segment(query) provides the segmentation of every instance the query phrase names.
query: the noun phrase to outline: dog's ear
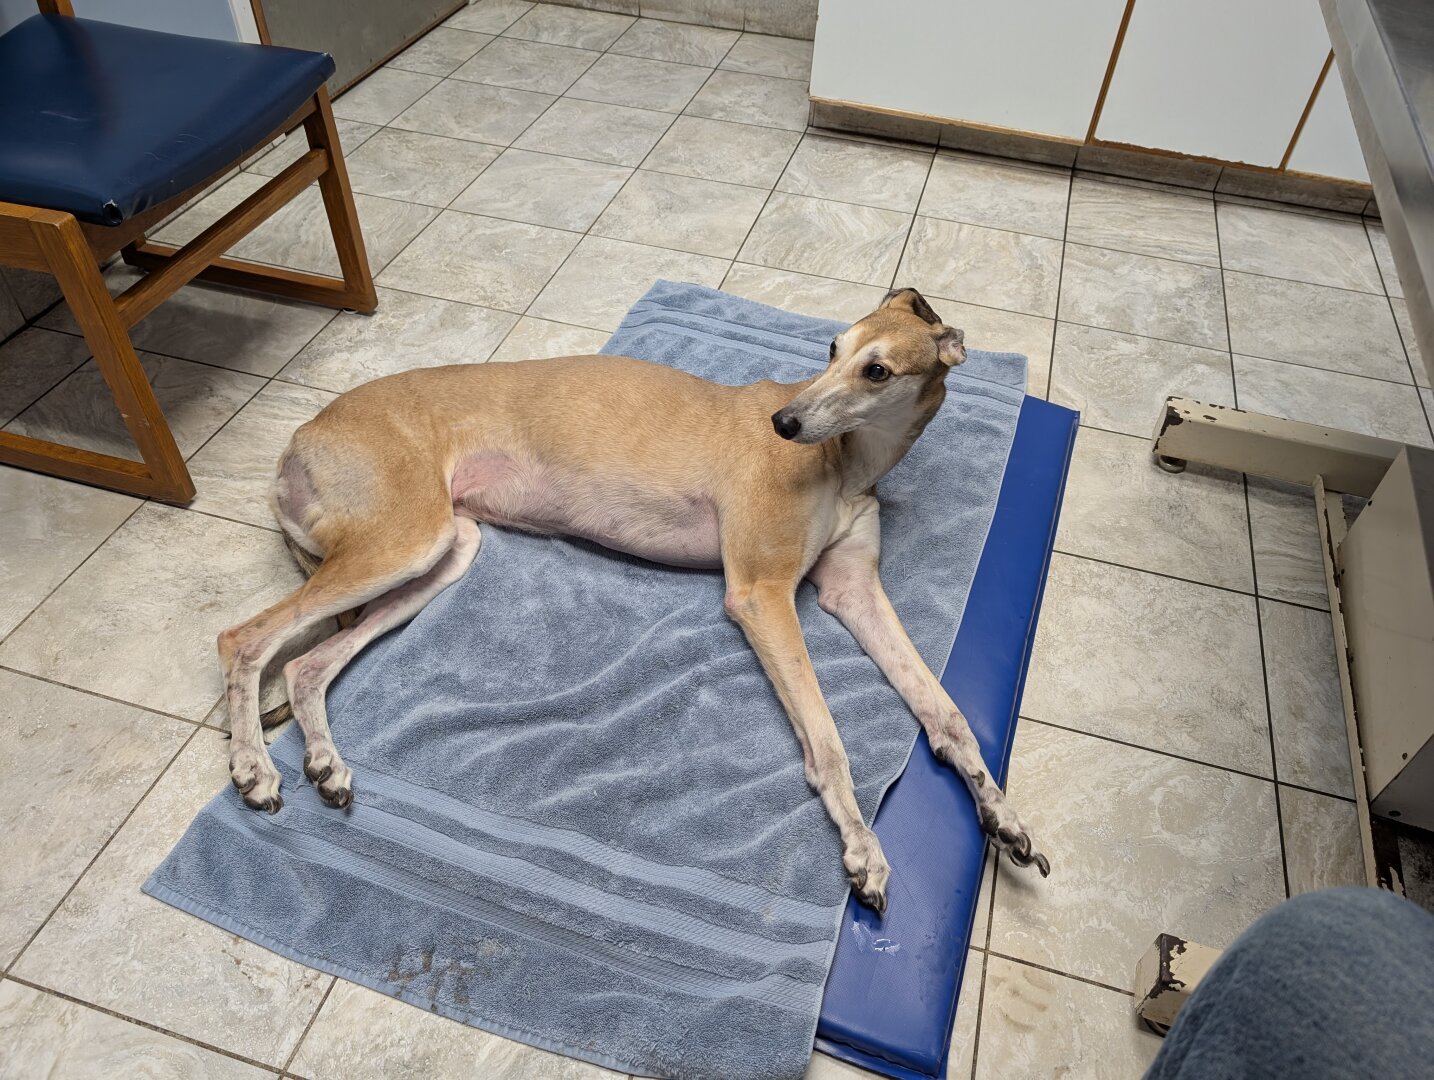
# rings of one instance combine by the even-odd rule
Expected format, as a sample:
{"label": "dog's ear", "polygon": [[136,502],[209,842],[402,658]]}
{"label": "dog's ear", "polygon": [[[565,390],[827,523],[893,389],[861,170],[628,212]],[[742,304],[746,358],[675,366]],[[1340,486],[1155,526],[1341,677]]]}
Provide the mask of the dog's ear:
{"label": "dog's ear", "polygon": [[948,367],[957,366],[966,360],[966,350],[964,344],[964,330],[943,325],[937,325],[931,329],[937,346],[939,360]]}
{"label": "dog's ear", "polygon": [[914,288],[903,288],[889,291],[879,305],[878,309],[894,308],[910,312],[929,324],[936,325],[940,324],[941,320],[921,294]]}

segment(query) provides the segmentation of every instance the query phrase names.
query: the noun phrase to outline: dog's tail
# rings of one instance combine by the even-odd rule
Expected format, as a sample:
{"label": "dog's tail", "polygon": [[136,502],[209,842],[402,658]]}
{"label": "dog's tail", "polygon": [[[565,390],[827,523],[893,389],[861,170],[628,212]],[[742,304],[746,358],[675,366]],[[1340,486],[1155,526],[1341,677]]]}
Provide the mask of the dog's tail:
{"label": "dog's tail", "polygon": [[[299,544],[290,533],[281,528],[281,535],[287,548],[306,578],[312,577],[322,563],[322,559]],[[266,729],[282,724],[294,716],[290,702],[285,701],[261,715],[261,726]],[[337,618],[340,629],[346,629],[356,621],[359,613],[357,609],[340,614]]]}

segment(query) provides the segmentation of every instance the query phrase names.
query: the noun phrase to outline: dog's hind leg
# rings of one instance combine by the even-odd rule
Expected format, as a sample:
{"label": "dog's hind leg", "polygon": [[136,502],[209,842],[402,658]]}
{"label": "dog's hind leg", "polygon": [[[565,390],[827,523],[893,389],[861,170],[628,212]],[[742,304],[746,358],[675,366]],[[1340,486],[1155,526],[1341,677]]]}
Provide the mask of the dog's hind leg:
{"label": "dog's hind leg", "polygon": [[482,537],[475,521],[457,517],[452,545],[426,572],[369,602],[355,623],[284,666],[291,706],[306,740],[305,772],[326,802],[339,808],[348,805],[352,797],[352,776],[333,743],[326,712],[325,699],[328,686],[350,660],[376,638],[413,618],[426,604],[465,573],[478,551]]}
{"label": "dog's hind leg", "polygon": [[1031,835],[992,778],[967,721],[915,648],[881,585],[878,572],[880,545],[878,505],[874,498],[860,512],[846,535],[822,553],[807,577],[818,587],[821,608],[838,617],[907,703],[927,733],[933,752],[961,775],[974,798],[982,830],[1019,866],[1035,865],[1043,876],[1049,874],[1049,861],[1033,847]]}
{"label": "dog's hind leg", "polygon": [[264,667],[288,641],[323,620],[363,604],[428,571],[451,546],[453,535],[451,511],[442,505],[442,516],[425,529],[417,512],[398,534],[372,523],[350,529],[352,544],[336,542],[310,580],[266,611],[219,634],[218,647],[225,678],[231,730],[230,777],[250,807],[275,812],[281,807],[280,776],[263,741],[258,696],[260,677]]}

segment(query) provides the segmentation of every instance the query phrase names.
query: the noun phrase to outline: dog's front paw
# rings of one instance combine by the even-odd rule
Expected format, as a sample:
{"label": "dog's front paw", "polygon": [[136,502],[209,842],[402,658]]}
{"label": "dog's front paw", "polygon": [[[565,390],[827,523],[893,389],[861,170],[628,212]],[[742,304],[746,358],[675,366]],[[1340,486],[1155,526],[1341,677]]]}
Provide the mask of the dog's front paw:
{"label": "dog's front paw", "polygon": [[861,901],[871,907],[879,914],[884,915],[887,907],[886,890],[890,875],[890,869],[875,834],[868,829],[857,838],[847,845],[843,855],[843,863],[853,891]]}
{"label": "dog's front paw", "polygon": [[246,749],[235,749],[231,754],[231,780],[249,807],[274,814],[284,805],[279,793],[282,776],[265,754]]}
{"label": "dog's front paw", "polygon": [[350,804],[353,799],[351,770],[344,764],[333,745],[329,745],[305,752],[304,773],[314,785],[325,802],[334,807],[342,809]]}
{"label": "dog's front paw", "polygon": [[1024,868],[1034,864],[1043,878],[1050,875],[1050,864],[1046,856],[1035,850],[1030,832],[1017,814],[1003,801],[999,806],[983,808],[981,812],[982,827],[998,851],[1004,851],[1014,865]]}

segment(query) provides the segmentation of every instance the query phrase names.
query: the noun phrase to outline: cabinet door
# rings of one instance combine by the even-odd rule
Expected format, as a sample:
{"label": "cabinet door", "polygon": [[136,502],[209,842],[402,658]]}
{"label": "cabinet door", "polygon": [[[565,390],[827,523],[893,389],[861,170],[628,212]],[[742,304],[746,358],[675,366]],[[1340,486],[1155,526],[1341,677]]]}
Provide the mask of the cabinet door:
{"label": "cabinet door", "polygon": [[877,106],[901,112],[1081,140],[1087,132],[1125,6],[1124,0],[857,0],[820,0],[811,88],[813,97]]}
{"label": "cabinet door", "polygon": [[1278,167],[1312,92],[1330,48],[1318,2],[1305,0],[1136,0],[1096,133],[1099,140],[1264,166]]}
{"label": "cabinet door", "polygon": [[1289,170],[1368,183],[1368,175],[1342,82],[1338,71],[1332,67],[1321,87],[1287,165]]}

